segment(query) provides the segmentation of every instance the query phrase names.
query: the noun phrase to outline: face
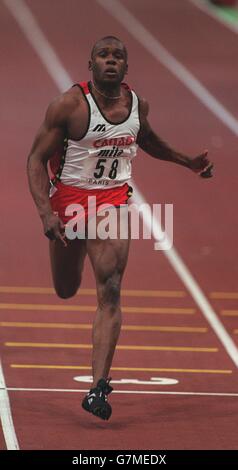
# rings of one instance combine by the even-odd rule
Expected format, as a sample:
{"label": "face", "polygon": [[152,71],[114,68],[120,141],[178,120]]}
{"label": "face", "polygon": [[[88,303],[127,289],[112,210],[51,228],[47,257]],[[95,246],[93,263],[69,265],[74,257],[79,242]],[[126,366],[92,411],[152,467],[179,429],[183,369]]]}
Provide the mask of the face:
{"label": "face", "polygon": [[107,41],[103,40],[96,44],[93,53],[92,60],[89,61],[89,68],[92,72],[94,81],[100,83],[110,85],[110,84],[115,85],[121,83],[128,68],[127,63],[127,56],[126,51],[122,43],[118,41],[114,40]]}

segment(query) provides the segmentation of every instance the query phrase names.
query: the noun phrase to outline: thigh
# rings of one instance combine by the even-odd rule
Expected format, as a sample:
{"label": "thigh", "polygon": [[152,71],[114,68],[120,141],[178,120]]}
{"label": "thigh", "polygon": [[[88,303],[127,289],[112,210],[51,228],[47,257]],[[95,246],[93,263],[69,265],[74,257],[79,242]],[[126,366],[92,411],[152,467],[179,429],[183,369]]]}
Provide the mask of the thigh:
{"label": "thigh", "polygon": [[72,284],[76,286],[80,284],[81,278],[81,274],[83,269],[84,261],[86,253],[86,240],[74,239],[76,240],[67,240],[67,247],[64,247],[60,240],[50,241],[49,245],[52,274],[54,282],[56,289],[64,283],[66,284]]}
{"label": "thigh", "polygon": [[[116,209],[117,217],[117,238],[113,238],[102,239],[97,235],[96,239],[87,239],[87,250],[94,272],[97,284],[104,283],[111,277],[112,277],[119,282],[123,275],[127,263],[129,251],[130,239],[130,219],[128,219],[128,215],[127,208],[124,212],[123,209]],[[128,225],[128,237],[124,239],[120,237],[120,228],[126,224]],[[99,214],[96,219],[96,227],[101,222],[102,218]]]}

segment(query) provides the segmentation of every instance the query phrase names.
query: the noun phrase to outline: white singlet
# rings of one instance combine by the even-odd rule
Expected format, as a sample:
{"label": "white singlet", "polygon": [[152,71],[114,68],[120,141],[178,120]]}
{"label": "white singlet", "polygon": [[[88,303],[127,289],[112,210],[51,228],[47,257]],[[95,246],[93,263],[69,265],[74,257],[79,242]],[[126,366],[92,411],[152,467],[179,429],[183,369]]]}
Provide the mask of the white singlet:
{"label": "white singlet", "polygon": [[131,109],[127,118],[118,124],[111,123],[101,112],[94,97],[90,92],[89,87],[89,83],[84,82],[79,85],[87,102],[89,111],[88,128],[84,136],[79,141],[69,139],[65,140],[65,151],[64,155],[61,159],[61,166],[55,178],[64,184],[86,189],[91,189],[95,188],[102,189],[110,188],[122,185],[130,180],[131,176],[131,163],[137,152],[137,146],[136,141],[140,126],[138,96],[125,84],[121,84],[131,92]]}

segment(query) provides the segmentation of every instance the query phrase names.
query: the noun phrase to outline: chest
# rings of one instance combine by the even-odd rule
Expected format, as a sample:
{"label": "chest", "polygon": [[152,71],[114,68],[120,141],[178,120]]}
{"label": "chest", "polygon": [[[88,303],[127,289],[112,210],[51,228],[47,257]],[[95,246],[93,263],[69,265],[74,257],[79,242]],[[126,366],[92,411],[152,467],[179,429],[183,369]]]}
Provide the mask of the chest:
{"label": "chest", "polygon": [[107,121],[111,123],[116,125],[126,120],[129,116],[131,109],[131,104],[129,100],[125,100],[122,102],[118,103],[114,103],[111,105],[106,105],[102,103],[100,105],[100,109],[96,104],[95,111],[95,115],[102,115],[103,118]]}
{"label": "chest", "polygon": [[129,96],[118,102],[106,104],[102,101],[96,102],[91,94],[72,114],[68,123],[68,138],[75,140],[80,140],[87,133],[90,125],[92,132],[94,128],[96,132],[103,132],[109,124],[120,127],[119,125],[127,120],[131,114],[132,106],[132,100]]}

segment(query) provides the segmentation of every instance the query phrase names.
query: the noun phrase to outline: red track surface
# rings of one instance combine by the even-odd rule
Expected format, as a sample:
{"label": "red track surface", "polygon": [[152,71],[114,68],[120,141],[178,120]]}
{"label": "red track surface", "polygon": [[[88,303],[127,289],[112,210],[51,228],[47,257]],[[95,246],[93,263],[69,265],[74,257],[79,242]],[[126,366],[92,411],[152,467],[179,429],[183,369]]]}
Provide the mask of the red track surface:
{"label": "red track surface", "polygon": [[[88,79],[87,63],[91,46],[96,39],[107,34],[119,36],[127,44],[129,53],[129,83],[151,103],[151,122],[160,135],[176,148],[194,155],[206,148],[216,166],[215,179],[207,181],[200,180],[185,169],[154,160],[140,152],[134,167],[134,178],[149,203],[174,203],[175,245],[236,343],[238,338],[233,332],[236,326],[236,317],[221,316],[221,309],[235,309],[237,300],[212,300],[211,291],[237,291],[237,266],[238,248],[235,234],[237,227],[235,202],[237,197],[237,138],[212,114],[169,72],[149,54],[96,2],[79,2],[75,0],[27,1],[46,36],[74,81]],[[82,393],[9,390],[14,425],[21,449],[237,449],[236,422],[238,397],[155,394],[112,394],[113,416],[108,423],[101,422],[81,410]],[[153,242],[140,240],[132,243],[129,261],[123,285],[123,289],[183,291],[181,298],[123,296],[123,306],[145,307],[144,313],[124,313],[124,326],[135,325],[205,328],[202,332],[162,331],[122,331],[119,345],[218,348],[217,352],[118,350],[112,367],[170,369],[162,371],[112,371],[113,379],[131,378],[149,381],[151,377],[168,377],[178,379],[177,385],[115,385],[116,392],[125,390],[136,391],[237,393],[237,370],[231,359],[162,253],[153,251]],[[0,164],[2,197],[0,286],[51,287],[47,243],[42,234],[41,225],[28,192],[25,172],[26,158],[35,132],[43,117],[47,104],[59,91],[7,9],[0,4],[0,28],[3,35],[0,47],[5,66],[1,76],[3,120],[2,158]],[[19,304],[70,306],[74,305],[95,306],[95,295],[76,297],[71,301],[60,301],[55,295],[44,293],[7,293],[2,290],[0,315],[1,333],[1,355],[7,388],[87,389],[88,385],[73,381],[75,375],[90,375],[90,370],[17,368],[11,365],[29,365],[90,366],[91,349],[12,346],[5,343],[30,343],[91,344],[91,329],[34,328],[6,326],[5,322],[92,324],[93,312],[81,311],[40,310],[24,307],[20,310]],[[125,0],[124,4],[167,49],[191,71],[230,112],[236,115],[238,102],[236,80],[237,74],[238,36],[198,10],[185,0],[148,1],[138,0]],[[178,314],[150,313],[149,307],[193,308],[195,312]],[[82,288],[94,288],[94,281],[90,267],[87,263]],[[0,447],[5,448],[3,436],[0,430]],[[203,370],[218,371],[209,374]],[[185,372],[171,369],[190,370]]]}

